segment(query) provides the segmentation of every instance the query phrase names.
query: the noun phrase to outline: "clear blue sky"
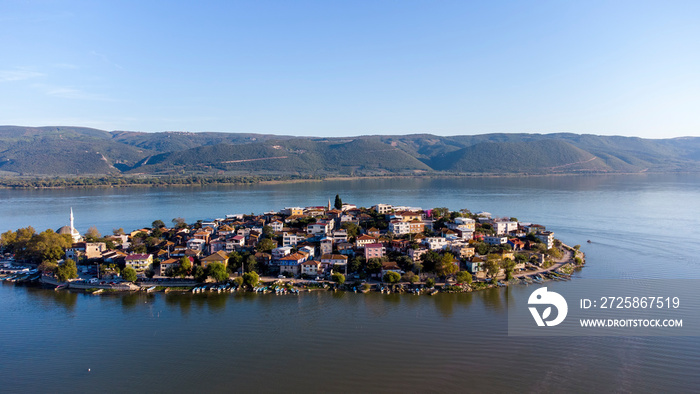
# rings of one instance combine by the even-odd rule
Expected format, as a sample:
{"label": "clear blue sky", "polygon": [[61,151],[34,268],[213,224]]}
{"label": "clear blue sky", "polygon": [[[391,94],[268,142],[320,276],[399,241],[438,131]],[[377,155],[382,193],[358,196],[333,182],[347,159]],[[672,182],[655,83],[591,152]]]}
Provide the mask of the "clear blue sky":
{"label": "clear blue sky", "polygon": [[2,0],[0,10],[0,124],[89,126],[109,130],[162,131],[166,130],[247,132],[320,136],[422,133],[448,135],[499,132],[570,132],[659,138],[700,134],[700,1],[404,1],[28,1]]}

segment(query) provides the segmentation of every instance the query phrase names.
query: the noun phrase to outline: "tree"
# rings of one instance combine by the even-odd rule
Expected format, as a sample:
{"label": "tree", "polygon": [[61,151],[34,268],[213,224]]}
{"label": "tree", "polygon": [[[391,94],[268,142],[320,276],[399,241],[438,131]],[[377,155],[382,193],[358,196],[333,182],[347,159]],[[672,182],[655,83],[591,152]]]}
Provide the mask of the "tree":
{"label": "tree", "polygon": [[547,250],[547,254],[553,258],[558,259],[560,259],[562,256],[562,251],[557,248],[554,247]]}
{"label": "tree", "polygon": [[381,271],[382,267],[382,263],[381,259],[377,258],[370,258],[367,262],[367,270],[372,273],[378,273]]}
{"label": "tree", "polygon": [[387,271],[383,277],[382,280],[387,283],[394,284],[399,282],[402,276],[398,273],[393,271]]}
{"label": "tree", "polygon": [[183,278],[189,275],[192,269],[192,264],[189,258],[184,256],[182,257],[181,257],[179,261],[179,265],[175,273],[177,275],[178,275]]}
{"label": "tree", "polygon": [[275,238],[275,233],[272,227],[268,225],[264,225],[266,226],[263,226],[263,236],[266,238],[272,239]]}
{"label": "tree", "polygon": [[243,282],[251,287],[253,287],[257,285],[259,281],[259,275],[255,272],[247,272],[243,274]]}
{"label": "tree", "polygon": [[56,267],[55,273],[58,280],[62,282],[66,281],[70,279],[74,279],[78,277],[77,271],[77,267],[75,261],[71,259],[67,259],[64,263]]}
{"label": "tree", "polygon": [[85,237],[86,241],[95,241],[103,237],[95,226],[90,226],[86,233],[85,232]]}
{"label": "tree", "polygon": [[516,263],[513,260],[509,259],[505,259],[502,264],[504,269],[505,273],[506,280],[509,280],[513,278],[513,274]]}
{"label": "tree", "polygon": [[435,279],[431,278],[427,278],[425,282],[426,287],[431,288],[435,286]]}
{"label": "tree", "polygon": [[185,224],[185,219],[180,217],[175,217],[177,218],[173,218],[172,221],[174,228],[179,229],[186,228],[187,226],[186,222]]}
{"label": "tree", "polygon": [[263,252],[268,253],[273,249],[276,247],[276,243],[272,240],[268,238],[267,238],[260,240],[256,246],[256,250],[259,252]]}
{"label": "tree", "polygon": [[437,274],[444,277],[451,275],[458,271],[458,266],[454,264],[454,256],[450,253],[446,253],[441,257],[439,265],[436,270]]}
{"label": "tree", "polygon": [[401,278],[401,280],[404,281],[408,282],[413,283],[417,282],[419,279],[418,275],[411,271],[407,271]]}
{"label": "tree", "polygon": [[332,280],[340,285],[343,285],[345,282],[345,277],[342,273],[338,272],[334,272],[331,276],[331,278]]}
{"label": "tree", "polygon": [[473,280],[471,273],[467,271],[460,271],[456,273],[456,278],[457,282],[462,283],[471,284]]}
{"label": "tree", "polygon": [[229,275],[224,264],[216,262],[207,265],[207,275],[213,279],[218,282],[222,282],[228,279]]}
{"label": "tree", "polygon": [[484,263],[484,267],[489,277],[494,278],[497,276],[500,270],[501,266],[500,261],[497,259],[489,259]]}
{"label": "tree", "polygon": [[1,247],[8,252],[13,253],[17,239],[17,235],[13,230],[8,230],[0,235],[0,247]]}
{"label": "tree", "polygon": [[235,273],[239,271],[243,262],[243,257],[239,252],[235,251],[234,251],[230,253],[229,252],[228,258],[229,258],[227,267],[230,273]]}
{"label": "tree", "polygon": [[122,279],[126,281],[133,282],[137,281],[137,274],[134,268],[130,267],[125,267],[121,272]]}
{"label": "tree", "polygon": [[36,262],[42,262],[44,261],[55,262],[63,257],[65,249],[69,248],[73,244],[70,235],[63,235],[56,233],[52,229],[48,229],[39,234],[33,234],[26,242],[22,248],[22,255],[24,259],[30,260]]}
{"label": "tree", "polygon": [[201,283],[206,281],[207,276],[205,271],[204,268],[198,265],[199,266],[195,266],[192,270],[192,273],[196,281]]}
{"label": "tree", "polygon": [[335,196],[335,200],[334,205],[335,209],[341,210],[342,208],[342,201],[338,194]]}
{"label": "tree", "polygon": [[346,230],[348,238],[353,238],[358,236],[360,231],[360,227],[356,224],[352,222],[345,222],[341,224],[341,228]]}
{"label": "tree", "polygon": [[161,220],[154,220],[151,225],[153,230],[158,229],[165,227],[165,225],[163,221]]}

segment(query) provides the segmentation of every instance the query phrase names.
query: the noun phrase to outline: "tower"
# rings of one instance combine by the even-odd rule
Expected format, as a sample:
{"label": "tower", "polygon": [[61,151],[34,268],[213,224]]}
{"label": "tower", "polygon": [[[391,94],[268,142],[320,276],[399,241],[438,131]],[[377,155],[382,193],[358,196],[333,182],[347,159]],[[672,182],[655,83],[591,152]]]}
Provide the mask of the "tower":
{"label": "tower", "polygon": [[329,198],[328,203],[328,209],[326,210],[330,211],[331,209],[331,202]]}
{"label": "tower", "polygon": [[71,206],[70,213],[70,232],[73,242],[79,242],[81,238],[79,232],[75,229],[74,224],[74,217],[73,212]]}

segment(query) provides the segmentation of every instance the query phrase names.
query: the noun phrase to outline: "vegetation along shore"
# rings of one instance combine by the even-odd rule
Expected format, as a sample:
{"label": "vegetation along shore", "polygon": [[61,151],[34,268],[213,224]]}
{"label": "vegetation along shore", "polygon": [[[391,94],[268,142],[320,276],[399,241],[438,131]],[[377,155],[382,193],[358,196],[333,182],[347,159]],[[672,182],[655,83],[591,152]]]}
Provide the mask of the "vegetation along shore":
{"label": "vegetation along shore", "polygon": [[248,291],[283,294],[297,294],[301,291],[322,290],[401,292],[416,294],[434,294],[438,292],[466,292],[518,283],[538,283],[544,280],[567,280],[574,270],[583,266],[585,257],[579,245],[571,247],[560,242],[544,225],[526,222],[513,217],[497,217],[488,212],[454,211],[440,207],[428,209],[379,203],[369,208],[344,203],[337,194],[334,201],[320,206],[289,207],[260,214],[229,214],[222,218],[187,223],[181,218],[174,218],[167,224],[161,220],[155,220],[150,227],[126,232],[121,228],[114,229],[112,234],[104,236],[93,226],[83,235],[74,228],[72,209],[66,226],[38,233],[31,227],[5,232],[0,237],[3,259],[0,276],[5,282],[35,283],[54,288],[100,293],[118,291],[162,291],[219,292]]}

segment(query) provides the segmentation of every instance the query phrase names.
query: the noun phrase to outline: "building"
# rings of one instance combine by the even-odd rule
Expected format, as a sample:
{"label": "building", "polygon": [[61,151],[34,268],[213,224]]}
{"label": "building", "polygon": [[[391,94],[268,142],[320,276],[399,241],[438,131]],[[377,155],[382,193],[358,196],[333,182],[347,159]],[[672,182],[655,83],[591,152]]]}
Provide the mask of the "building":
{"label": "building", "polygon": [[356,238],[356,242],[355,243],[357,248],[363,248],[368,244],[376,243],[377,239],[376,238],[366,234],[364,234]]}
{"label": "building", "polygon": [[506,244],[508,241],[508,237],[507,237],[503,235],[487,235],[483,237],[483,242],[484,242],[490,245],[499,245]]}
{"label": "building", "polygon": [[373,244],[366,244],[364,247],[365,259],[369,260],[371,258],[383,258],[386,253],[386,249],[383,244],[377,243]]}
{"label": "building", "polygon": [[150,254],[131,254],[126,256],[125,263],[126,267],[130,267],[139,272],[144,272],[152,266],[153,260],[153,256]]}
{"label": "building", "polygon": [[393,208],[392,205],[386,204],[378,204],[372,207],[378,214],[387,214],[391,212]]}
{"label": "building", "polygon": [[439,250],[444,249],[447,244],[447,239],[446,239],[442,237],[427,237],[423,239],[422,243],[426,245],[431,250]]}
{"label": "building", "polygon": [[547,249],[551,249],[554,245],[554,233],[550,231],[540,231],[542,232],[535,233],[535,237],[545,244],[546,244],[547,248]]}
{"label": "building", "polygon": [[70,248],[66,249],[66,258],[71,259],[78,262],[84,259],[90,260],[102,258],[102,254],[107,250],[105,243],[101,242],[93,243],[79,242],[73,244]]}
{"label": "building", "polygon": [[390,221],[388,227],[388,231],[389,231],[397,235],[402,235],[411,233],[411,223],[402,221],[397,219]]}
{"label": "building", "polygon": [[228,254],[224,251],[219,251],[208,256],[201,259],[200,263],[203,268],[205,268],[209,265],[213,263],[220,263],[227,267],[228,261]]}

